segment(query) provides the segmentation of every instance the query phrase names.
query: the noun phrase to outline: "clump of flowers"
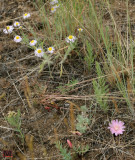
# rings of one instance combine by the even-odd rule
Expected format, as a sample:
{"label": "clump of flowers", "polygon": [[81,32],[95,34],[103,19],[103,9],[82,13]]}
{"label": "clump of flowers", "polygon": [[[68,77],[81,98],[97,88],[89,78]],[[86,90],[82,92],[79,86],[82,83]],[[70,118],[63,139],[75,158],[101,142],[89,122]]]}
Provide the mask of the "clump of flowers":
{"label": "clump of flowers", "polygon": [[23,19],[26,19],[30,17],[30,13],[26,13],[23,15]]}
{"label": "clump of flowers", "polygon": [[56,10],[60,5],[58,4],[58,0],[51,0],[50,4],[51,6],[51,13],[54,13]]}
{"label": "clump of flowers", "polygon": [[54,47],[51,47],[47,48],[48,53],[51,53],[51,55],[54,51],[55,50]]}
{"label": "clump of flowers", "polygon": [[66,38],[66,42],[69,43],[71,43],[76,42],[74,41],[78,38],[74,37],[76,36],[70,35]]}
{"label": "clump of flowers", "polygon": [[109,126],[108,129],[110,129],[111,133],[114,134],[115,134],[115,136],[119,135],[120,134],[124,134],[122,133],[126,130],[124,130],[125,126],[124,127],[124,122],[120,121],[119,122],[116,118],[116,120],[112,120],[110,124],[109,122]]}
{"label": "clump of flowers", "polygon": [[14,27],[20,27],[20,23],[17,21],[14,22]]}
{"label": "clump of flowers", "polygon": [[7,34],[12,32],[14,28],[12,25],[10,26],[6,26],[5,30],[4,28],[3,31],[6,35]]}
{"label": "clump of flowers", "polygon": [[34,53],[35,53],[35,56],[39,57],[43,57],[44,53],[43,49],[41,48],[37,48]]}
{"label": "clump of flowers", "polygon": [[50,4],[53,5],[59,2],[57,1],[59,0],[51,0]]}
{"label": "clump of flowers", "polygon": [[81,28],[76,29],[80,32],[82,32],[84,30]]}
{"label": "clump of flowers", "polygon": [[14,41],[17,43],[21,42],[22,40],[22,38],[18,35],[14,37]]}
{"label": "clump of flowers", "polygon": [[37,42],[36,40],[31,40],[33,41],[30,41],[29,45],[31,46],[35,46]]}

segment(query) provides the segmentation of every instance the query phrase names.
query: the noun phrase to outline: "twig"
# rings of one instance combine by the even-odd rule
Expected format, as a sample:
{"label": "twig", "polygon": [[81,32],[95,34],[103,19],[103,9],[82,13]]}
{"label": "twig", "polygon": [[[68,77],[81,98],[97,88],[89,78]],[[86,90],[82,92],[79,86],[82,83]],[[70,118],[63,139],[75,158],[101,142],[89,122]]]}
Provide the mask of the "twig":
{"label": "twig", "polygon": [[2,126],[0,126],[0,128],[10,130],[16,131],[14,129]]}
{"label": "twig", "polygon": [[[19,96],[22,101],[23,105],[24,105],[27,112],[28,113],[29,113],[24,101],[21,96],[14,82],[12,83],[15,88],[15,89],[17,92]],[[7,70],[8,77],[9,75],[10,80],[12,80],[10,75],[8,71]]]}

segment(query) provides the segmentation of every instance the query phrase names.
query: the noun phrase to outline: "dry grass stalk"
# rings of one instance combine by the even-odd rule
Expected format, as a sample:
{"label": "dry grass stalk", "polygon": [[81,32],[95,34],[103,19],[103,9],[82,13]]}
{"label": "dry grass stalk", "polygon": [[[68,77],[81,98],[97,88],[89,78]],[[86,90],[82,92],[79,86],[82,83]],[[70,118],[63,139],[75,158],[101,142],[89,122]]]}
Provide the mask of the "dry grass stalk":
{"label": "dry grass stalk", "polygon": [[114,74],[115,72],[115,75],[119,82],[120,84],[122,82],[118,71],[117,70],[114,66],[113,64],[111,67],[111,68],[113,72]]}
{"label": "dry grass stalk", "polygon": [[127,89],[128,95],[132,101],[132,105],[133,105],[135,101],[134,97],[134,93],[132,89],[131,83],[131,79],[129,78],[127,78]]}
{"label": "dry grass stalk", "polygon": [[56,142],[58,142],[58,137],[57,130],[58,129],[54,128],[54,133]]}
{"label": "dry grass stalk", "polygon": [[67,129],[68,130],[69,130],[69,126],[68,123],[67,118],[64,118],[64,124],[66,125]]}
{"label": "dry grass stalk", "polygon": [[21,160],[27,160],[26,156],[21,153],[22,152],[17,152],[17,154],[20,159]]}
{"label": "dry grass stalk", "polygon": [[75,129],[75,122],[74,111],[73,107],[74,107],[73,103],[70,103],[70,118],[71,130],[74,131]]}
{"label": "dry grass stalk", "polygon": [[28,79],[29,78],[25,77],[25,82],[24,93],[29,107],[32,108],[32,106],[30,102],[30,98],[31,94],[30,88],[28,84]]}
{"label": "dry grass stalk", "polygon": [[1,137],[0,140],[0,141],[4,146],[8,145],[8,142],[4,141]]}
{"label": "dry grass stalk", "polygon": [[33,145],[33,139],[34,137],[30,135],[26,135],[25,138],[26,143],[28,147],[31,154],[31,159],[34,160],[34,153],[33,150],[34,152]]}
{"label": "dry grass stalk", "polygon": [[4,98],[6,95],[6,93],[4,91],[0,96],[0,100]]}
{"label": "dry grass stalk", "polygon": [[119,111],[117,103],[115,99],[113,98],[112,97],[112,101],[115,107],[115,110],[118,114],[119,112]]}

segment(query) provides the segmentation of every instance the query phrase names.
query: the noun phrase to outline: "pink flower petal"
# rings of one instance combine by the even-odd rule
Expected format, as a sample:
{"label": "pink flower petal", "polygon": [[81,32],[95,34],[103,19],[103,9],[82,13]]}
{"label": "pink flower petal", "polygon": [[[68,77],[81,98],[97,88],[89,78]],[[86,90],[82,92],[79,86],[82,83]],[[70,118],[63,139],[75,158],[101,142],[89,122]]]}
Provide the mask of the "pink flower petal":
{"label": "pink flower petal", "polygon": [[72,148],[72,144],[70,140],[67,139],[67,142],[70,148]]}

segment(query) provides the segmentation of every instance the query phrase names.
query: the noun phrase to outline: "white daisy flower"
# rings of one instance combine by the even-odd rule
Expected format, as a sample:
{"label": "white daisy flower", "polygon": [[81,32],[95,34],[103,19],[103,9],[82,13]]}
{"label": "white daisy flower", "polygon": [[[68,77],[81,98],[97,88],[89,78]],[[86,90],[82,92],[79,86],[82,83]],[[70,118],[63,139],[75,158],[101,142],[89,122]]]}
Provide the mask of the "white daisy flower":
{"label": "white daisy flower", "polygon": [[35,40],[31,40],[33,41],[30,41],[29,45],[30,43],[30,46],[36,46],[34,45],[38,42]]}
{"label": "white daisy flower", "polygon": [[20,26],[19,29],[22,29],[22,26]]}
{"label": "white daisy flower", "polygon": [[23,15],[23,19],[26,19],[30,17],[30,13],[26,13]]}
{"label": "white daisy flower", "polygon": [[14,41],[17,43],[21,42],[22,40],[22,38],[21,37],[17,35],[17,36],[14,37]]}
{"label": "white daisy flower", "polygon": [[53,0],[49,3],[52,5],[56,4],[57,2],[58,4],[58,0]]}
{"label": "white daisy flower", "polygon": [[51,8],[51,13],[54,13],[56,10],[56,8],[54,7]]}
{"label": "white daisy flower", "polygon": [[81,28],[76,29],[80,32],[82,32],[84,30]]}
{"label": "white daisy flower", "polygon": [[71,35],[69,35],[66,39],[67,44],[68,43],[73,42],[77,39],[75,36]]}
{"label": "white daisy flower", "polygon": [[3,31],[6,35],[7,34],[12,32],[14,28],[13,26],[6,26],[5,30],[4,28]]}
{"label": "white daisy flower", "polygon": [[48,48],[47,49],[48,53],[52,53],[56,50],[55,49],[54,47],[50,47]]}
{"label": "white daisy flower", "polygon": [[55,9],[59,8],[61,6],[58,4],[52,7],[56,8]]}
{"label": "white daisy flower", "polygon": [[17,21],[14,22],[14,27],[20,27],[20,23]]}
{"label": "white daisy flower", "polygon": [[8,34],[8,30],[7,29],[3,29],[3,32],[6,34]]}
{"label": "white daisy flower", "polygon": [[44,53],[43,49],[41,48],[37,48],[34,53],[35,53],[35,56],[39,57],[43,57]]}

